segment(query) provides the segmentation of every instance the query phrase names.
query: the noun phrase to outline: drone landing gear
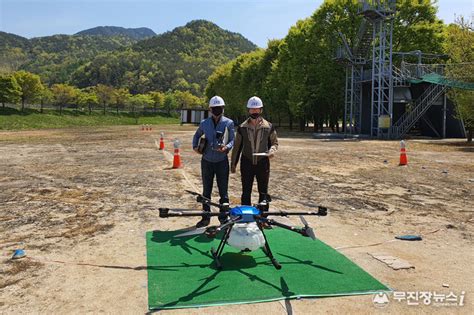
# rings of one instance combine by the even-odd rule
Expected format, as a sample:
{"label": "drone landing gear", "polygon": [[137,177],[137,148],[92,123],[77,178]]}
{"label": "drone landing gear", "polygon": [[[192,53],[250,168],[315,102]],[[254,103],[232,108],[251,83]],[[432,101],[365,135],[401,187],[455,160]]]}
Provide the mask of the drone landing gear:
{"label": "drone landing gear", "polygon": [[225,245],[230,235],[231,229],[232,231],[233,224],[225,229],[225,233],[218,246],[217,250],[215,250],[213,246],[211,249],[211,253],[214,259],[215,264],[218,269],[222,269],[222,265],[220,261],[220,258],[222,254]]}
{"label": "drone landing gear", "polygon": [[259,226],[261,231],[263,235],[265,240],[265,244],[263,248],[262,246],[262,249],[265,254],[270,260],[274,267],[278,270],[282,269],[281,268],[281,266],[279,263],[275,258],[272,253],[270,248],[265,234],[262,227],[260,226]]}

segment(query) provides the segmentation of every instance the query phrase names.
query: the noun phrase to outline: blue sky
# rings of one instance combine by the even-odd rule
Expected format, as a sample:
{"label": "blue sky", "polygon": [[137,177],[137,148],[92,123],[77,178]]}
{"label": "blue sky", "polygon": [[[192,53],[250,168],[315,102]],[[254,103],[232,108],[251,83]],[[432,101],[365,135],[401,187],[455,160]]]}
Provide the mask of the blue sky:
{"label": "blue sky", "polygon": [[[79,31],[97,26],[109,25],[127,27],[147,27],[159,33],[171,30],[177,26],[181,26],[194,19],[205,19],[213,22],[225,29],[240,33],[260,47],[266,47],[268,39],[283,38],[287,33],[289,27],[295,24],[297,20],[310,16],[321,4],[323,0],[194,0],[81,0],[0,0],[0,30],[29,38],[57,34],[73,34]],[[473,16],[474,6],[474,0],[442,0],[438,2],[439,8],[438,16],[447,23],[452,22],[456,14],[461,14],[467,17]]]}

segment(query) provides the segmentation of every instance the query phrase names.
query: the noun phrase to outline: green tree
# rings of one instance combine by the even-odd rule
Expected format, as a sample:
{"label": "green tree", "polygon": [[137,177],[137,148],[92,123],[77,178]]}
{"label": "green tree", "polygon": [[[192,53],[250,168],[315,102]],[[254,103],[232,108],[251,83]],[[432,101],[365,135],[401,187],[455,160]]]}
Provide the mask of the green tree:
{"label": "green tree", "polygon": [[309,41],[309,33],[313,25],[313,21],[309,19],[298,21],[296,25],[290,28],[289,32],[284,41],[280,46],[279,62],[280,64],[281,77],[284,83],[282,84],[287,91],[288,99],[288,116],[291,130],[294,118],[299,120],[300,129],[304,131],[305,123],[307,118],[309,101],[308,100],[308,82],[310,74],[311,64],[317,62],[311,59],[312,54],[310,50],[312,48]]}
{"label": "green tree", "polygon": [[142,94],[138,94],[130,97],[129,103],[131,108],[131,111],[136,120],[136,123],[138,123],[138,117],[139,117],[138,113],[145,108],[153,105],[153,101],[151,97],[148,95]]}
{"label": "green tree", "polygon": [[200,98],[192,94],[191,92],[187,91],[175,91],[173,94],[176,100],[177,104],[178,107],[189,108],[201,107],[205,102]]}
{"label": "green tree", "polygon": [[[472,20],[468,20],[461,16],[457,19],[455,24],[452,24],[447,27],[447,36],[446,49],[450,57],[450,64],[447,68],[447,75],[454,80],[463,82],[474,83],[474,24]],[[452,89],[449,93],[451,99],[453,99],[457,106],[456,107],[458,117],[463,120],[465,127],[468,131],[467,138],[467,142],[472,142],[474,127],[474,91],[470,90]]]}
{"label": "green tree", "polygon": [[169,116],[171,113],[171,111],[177,109],[178,107],[177,101],[172,93],[166,93],[165,99],[164,102],[164,109],[167,113]]}
{"label": "green tree", "polygon": [[76,99],[79,93],[78,89],[72,86],[65,84],[54,84],[51,88],[51,93],[52,91],[54,103],[58,106],[60,111],[60,115],[62,115],[62,111],[64,106],[71,105],[76,103]]}
{"label": "green tree", "polygon": [[21,89],[16,80],[14,76],[10,75],[4,75],[0,74],[0,101],[5,109],[5,103],[16,104],[20,99],[21,93]]}
{"label": "green tree", "polygon": [[419,50],[432,53],[443,53],[443,43],[445,38],[443,22],[436,16],[437,11],[436,2],[429,0],[419,0],[415,1],[409,0],[396,0],[396,15],[394,20],[393,39],[393,51],[408,51]]}
{"label": "green tree", "polygon": [[343,115],[343,105],[345,74],[345,68],[334,61],[334,53],[340,43],[333,39],[335,35],[341,33],[347,38],[350,46],[354,47],[357,42],[357,38],[362,19],[358,12],[359,6],[352,1],[345,1],[344,3],[332,2],[326,2],[313,14],[312,18],[313,22],[309,31],[309,60],[313,60],[308,65],[308,75],[307,80],[308,92],[306,96],[308,104],[306,114],[311,117],[314,124],[314,131],[322,130],[325,123],[331,127],[334,131],[339,131],[339,126],[338,121]]}
{"label": "green tree", "polygon": [[119,113],[119,109],[120,107],[125,108],[128,104],[131,95],[128,90],[129,89],[123,88],[118,88],[120,89],[116,89],[114,94],[114,98],[116,105],[116,111],[118,115]]}
{"label": "green tree", "polygon": [[272,104],[269,108],[265,106],[265,112],[275,119],[274,123],[281,126],[283,120],[286,120],[287,113],[289,113],[288,94],[289,87],[283,78],[284,76],[281,70],[281,64],[278,58],[283,40],[278,41],[274,40],[269,42],[266,52],[265,60],[269,67],[268,75],[266,79],[263,94],[268,104]]}
{"label": "green tree", "polygon": [[99,100],[93,89],[86,89],[84,90],[79,92],[77,99],[78,106],[84,107],[88,107],[89,116],[92,112],[92,108],[95,106],[99,105]]}
{"label": "green tree", "polygon": [[98,84],[95,88],[95,93],[100,103],[103,107],[103,113],[105,116],[106,112],[107,106],[113,102],[114,100],[114,89],[113,87],[101,84]]}
{"label": "green tree", "polygon": [[20,95],[22,105],[21,110],[24,111],[25,103],[29,102],[33,102],[39,99],[41,91],[42,91],[43,87],[39,76],[25,71],[18,71],[13,74],[17,82],[20,87],[21,94]]}
{"label": "green tree", "polygon": [[149,93],[150,96],[153,101],[153,106],[155,114],[158,110],[158,109],[162,109],[164,107],[164,103],[165,95],[163,92],[155,91]]}
{"label": "green tree", "polygon": [[42,88],[40,95],[40,113],[43,113],[44,105],[45,104],[50,104],[54,101],[54,97],[52,92],[49,88],[45,87]]}

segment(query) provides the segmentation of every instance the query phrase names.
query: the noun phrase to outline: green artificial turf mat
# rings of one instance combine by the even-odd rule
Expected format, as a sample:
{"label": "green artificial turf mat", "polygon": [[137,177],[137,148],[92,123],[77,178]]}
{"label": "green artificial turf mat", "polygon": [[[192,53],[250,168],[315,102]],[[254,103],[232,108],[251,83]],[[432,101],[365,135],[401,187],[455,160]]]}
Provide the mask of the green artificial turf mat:
{"label": "green artificial turf mat", "polygon": [[210,251],[211,246],[217,248],[220,239],[210,239],[203,235],[183,238],[172,238],[184,231],[157,231],[147,232],[147,243],[148,297],[149,309],[181,308],[231,304],[252,303],[304,297],[325,297],[343,295],[369,294],[389,289],[336,250],[318,240],[314,241],[293,232],[278,228],[264,230],[273,253],[282,266],[282,270],[276,270],[261,249],[251,252],[245,253],[226,245],[221,259],[223,270],[216,269]]}

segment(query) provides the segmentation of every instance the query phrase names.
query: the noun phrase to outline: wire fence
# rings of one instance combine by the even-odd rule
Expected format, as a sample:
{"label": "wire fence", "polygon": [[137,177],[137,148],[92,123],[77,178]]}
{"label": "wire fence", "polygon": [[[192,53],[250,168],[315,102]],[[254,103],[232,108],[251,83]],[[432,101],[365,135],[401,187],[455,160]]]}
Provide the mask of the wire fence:
{"label": "wire fence", "polygon": [[[134,115],[132,114],[141,115],[151,115],[155,114],[160,115],[176,114],[179,113],[179,109],[170,110],[170,111],[164,109],[156,108],[143,108],[143,107],[132,109],[121,106],[117,108],[116,106],[107,106],[105,109],[105,114],[121,114]],[[86,107],[74,105],[62,105],[62,110],[74,111],[79,113],[100,112],[104,113],[104,106],[96,106]],[[49,104],[45,104],[43,105],[34,103],[36,104],[25,104],[25,109],[30,109],[40,111],[41,109],[49,111],[54,110],[60,111],[60,106],[57,106]],[[9,108],[19,110],[22,108],[21,104],[15,104],[5,103],[4,105]]]}

